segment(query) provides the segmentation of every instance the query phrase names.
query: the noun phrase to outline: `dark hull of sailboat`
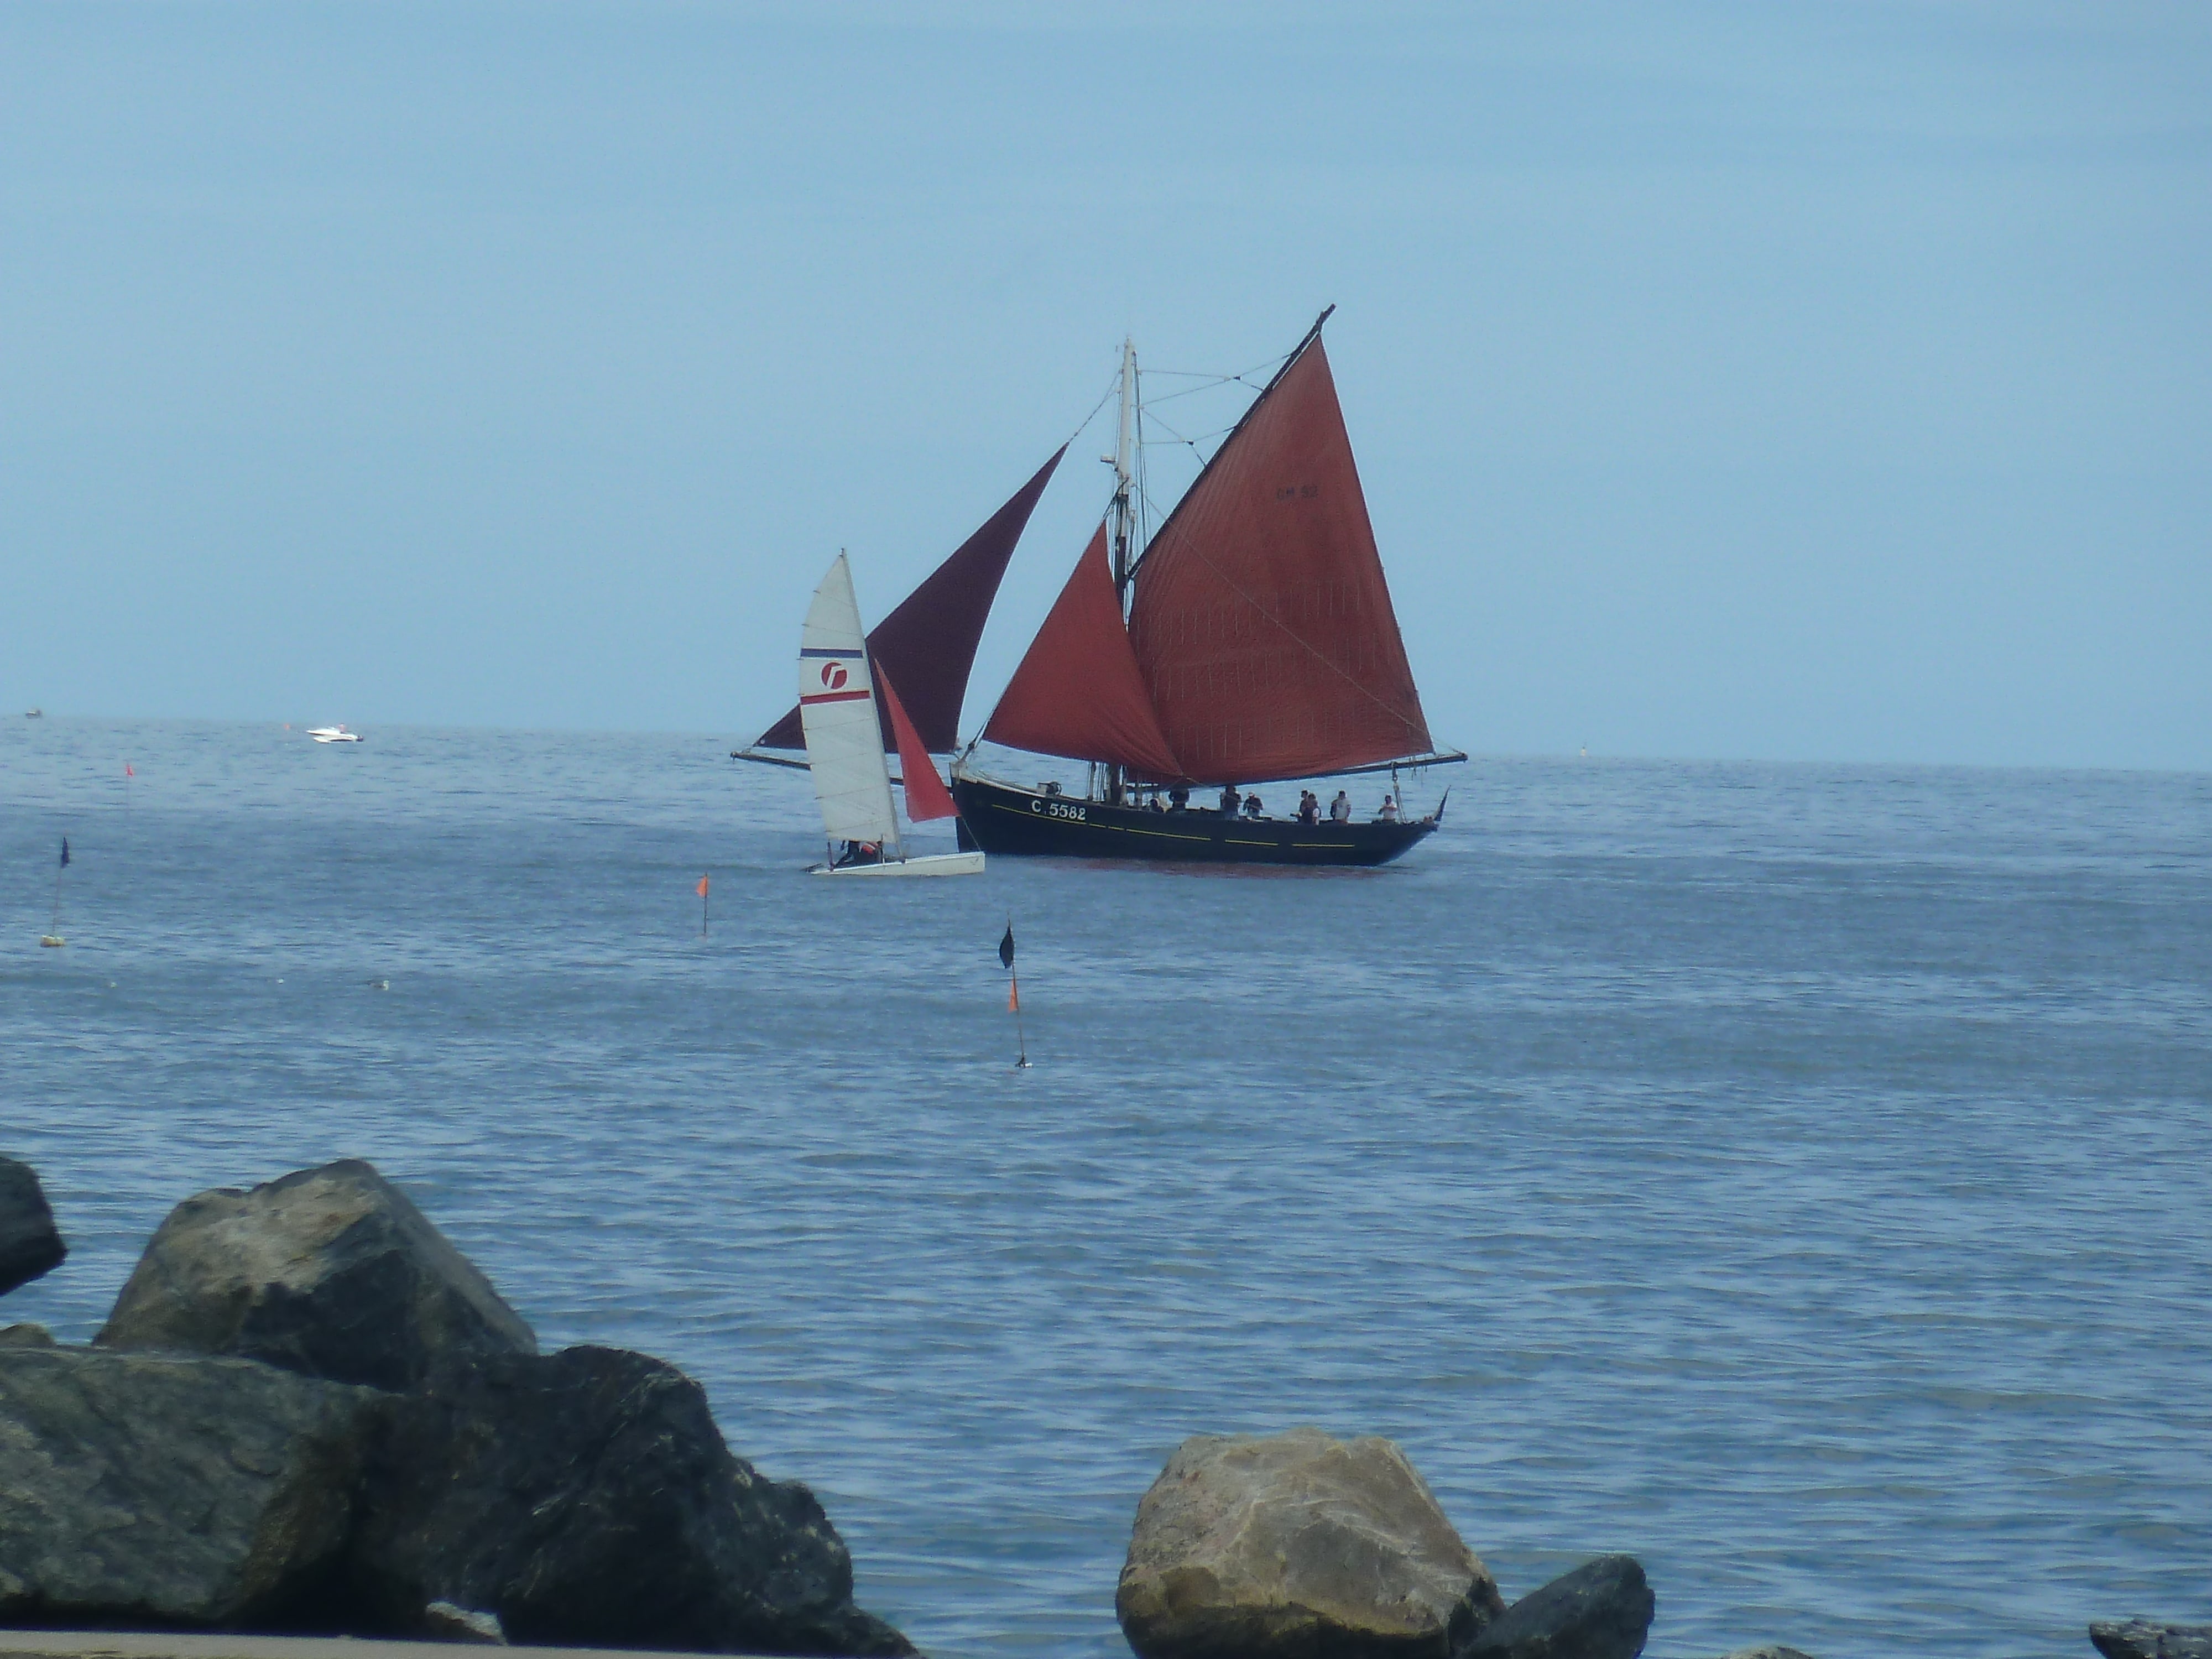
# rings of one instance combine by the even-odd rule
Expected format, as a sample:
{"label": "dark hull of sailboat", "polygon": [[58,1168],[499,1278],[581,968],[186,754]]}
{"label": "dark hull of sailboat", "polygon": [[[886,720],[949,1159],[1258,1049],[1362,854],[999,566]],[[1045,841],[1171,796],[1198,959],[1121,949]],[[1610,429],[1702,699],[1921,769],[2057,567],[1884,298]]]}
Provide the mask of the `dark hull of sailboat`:
{"label": "dark hull of sailboat", "polygon": [[951,787],[961,816],[962,842],[994,854],[1185,863],[1261,864],[1310,866],[1378,866],[1398,857],[1438,827],[1434,821],[1303,824],[1292,820],[1243,818],[1211,811],[1154,812],[957,776]]}

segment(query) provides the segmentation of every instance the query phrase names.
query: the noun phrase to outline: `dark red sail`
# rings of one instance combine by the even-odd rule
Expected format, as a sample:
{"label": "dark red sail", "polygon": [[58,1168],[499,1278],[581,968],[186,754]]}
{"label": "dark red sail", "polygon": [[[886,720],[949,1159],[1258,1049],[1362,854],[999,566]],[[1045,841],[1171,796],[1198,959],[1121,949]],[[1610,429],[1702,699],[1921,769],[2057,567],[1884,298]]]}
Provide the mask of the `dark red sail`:
{"label": "dark red sail", "polygon": [[[896,677],[907,712],[924,744],[932,751],[948,752],[957,747],[960,714],[976,649],[1004,572],[1039,497],[1065,452],[1066,446],[866,636],[871,658],[881,672]],[[796,706],[756,741],[755,747],[797,750],[805,746]],[[896,738],[880,705],[885,751],[896,751]]]}
{"label": "dark red sail", "polygon": [[1395,615],[1327,359],[1317,333],[1251,410],[1152,540],[1137,572],[1129,631],[1159,727],[1188,779],[1204,782],[1245,781],[1322,774],[1429,751],[1431,744]]}
{"label": "dark red sail", "polygon": [[982,735],[990,741],[1036,752],[1121,764],[1146,778],[1168,781],[1180,778],[1182,770],[1161,732],[1130,645],[1107,555],[1106,530],[1099,526],[997,705]]}

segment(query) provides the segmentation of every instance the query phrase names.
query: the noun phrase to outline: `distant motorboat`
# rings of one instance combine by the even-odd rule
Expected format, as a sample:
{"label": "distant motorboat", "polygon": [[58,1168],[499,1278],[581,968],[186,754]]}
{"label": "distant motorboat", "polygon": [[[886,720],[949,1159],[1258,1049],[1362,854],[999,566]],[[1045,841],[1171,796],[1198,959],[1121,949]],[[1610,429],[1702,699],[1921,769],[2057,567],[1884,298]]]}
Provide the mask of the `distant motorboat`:
{"label": "distant motorboat", "polygon": [[307,734],[319,744],[356,743],[363,741],[360,734],[348,730],[343,724],[308,729]]}
{"label": "distant motorboat", "polygon": [[35,719],[43,717],[43,709],[39,708],[33,708],[26,711],[26,718]]}

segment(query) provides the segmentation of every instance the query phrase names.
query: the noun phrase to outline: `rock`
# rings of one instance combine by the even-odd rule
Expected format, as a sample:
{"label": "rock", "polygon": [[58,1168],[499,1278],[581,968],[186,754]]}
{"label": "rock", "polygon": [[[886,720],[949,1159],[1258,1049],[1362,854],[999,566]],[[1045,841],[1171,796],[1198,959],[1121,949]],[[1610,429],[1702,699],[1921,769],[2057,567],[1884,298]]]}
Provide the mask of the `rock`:
{"label": "rock", "polygon": [[2125,1621],[2092,1622],[2087,1630],[2094,1646],[2108,1659],[2212,1659],[2212,1626],[2168,1626],[2137,1619]]}
{"label": "rock", "polygon": [[22,1322],[0,1328],[0,1348],[15,1347],[51,1348],[55,1346],[54,1339],[46,1328],[36,1323]]}
{"label": "rock", "polygon": [[343,1563],[356,1480],[383,1395],[245,1362],[20,1347],[0,1349],[0,1623],[234,1626],[283,1622],[316,1606]]}
{"label": "rock", "polygon": [[1484,1628],[1455,1623],[1450,1645],[1451,1659],[1634,1659],[1641,1653],[1656,1608],[1656,1600],[1639,1564],[1631,1555],[1617,1554],[1599,1557],[1521,1599]]}
{"label": "rock", "polygon": [[1179,1446],[1140,1503],[1116,1596],[1116,1613],[1139,1659],[1266,1659],[1279,1655],[1445,1656],[1447,1626],[1457,1609],[1463,1622],[1476,1627],[1503,1608],[1493,1578],[1455,1531],[1401,1449],[1379,1437],[1340,1441],[1312,1427],[1268,1437],[1195,1436]]}
{"label": "rock", "polygon": [[531,1328],[405,1196],[364,1162],[350,1160],[295,1173],[245,1192],[218,1188],[184,1202],[167,1217],[148,1246],[94,1343],[112,1349],[176,1351],[254,1358],[311,1376],[399,1390],[419,1385],[437,1365],[483,1355],[533,1354],[538,1345]]}
{"label": "rock", "polygon": [[503,1628],[495,1614],[463,1608],[447,1601],[434,1601],[425,1607],[421,1633],[428,1639],[483,1644],[507,1645]]}
{"label": "rock", "polygon": [[1735,1650],[1723,1659],[1813,1659],[1813,1656],[1794,1648],[1778,1644],[1764,1644]]}
{"label": "rock", "polygon": [[68,1250],[56,1227],[52,1213],[34,1171],[27,1164],[0,1156],[0,1295],[42,1276],[64,1260]]}
{"label": "rock", "polygon": [[768,1480],[726,1448],[700,1387],[669,1364],[634,1352],[579,1346],[544,1357],[495,1354],[435,1376],[421,1390],[394,1401],[385,1437],[372,1455],[349,1578],[370,1621],[388,1629],[415,1626],[424,1607],[440,1601],[495,1613],[508,1639],[520,1644],[818,1654],[907,1655],[914,1650],[896,1631],[854,1606],[849,1554],[806,1487]]}

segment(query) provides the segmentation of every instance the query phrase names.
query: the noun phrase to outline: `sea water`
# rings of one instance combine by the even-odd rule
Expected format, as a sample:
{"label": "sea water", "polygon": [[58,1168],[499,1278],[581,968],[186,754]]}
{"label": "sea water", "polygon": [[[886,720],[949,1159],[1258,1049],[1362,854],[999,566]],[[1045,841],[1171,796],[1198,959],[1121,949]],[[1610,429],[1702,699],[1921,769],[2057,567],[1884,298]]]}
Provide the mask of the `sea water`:
{"label": "sea water", "polygon": [[[1398,865],[1368,872],[1163,870],[995,858],[981,879],[845,884],[799,873],[820,848],[803,775],[734,765],[713,738],[392,730],[328,749],[279,727],[9,720],[0,752],[0,1148],[38,1166],[73,1248],[66,1265],[0,1306],[77,1341],[92,1334],[150,1231],[179,1199],[348,1155],[374,1159],[483,1267],[550,1346],[596,1341],[666,1356],[703,1382],[732,1447],[770,1474],[811,1484],[854,1551],[860,1601],[945,1655],[1121,1653],[1112,1596],[1137,1500],[1182,1437],[1309,1425],[1399,1441],[1510,1599],[1597,1552],[1633,1552],[1658,1593],[1650,1653],[1693,1659],[1762,1639],[1851,1656],[2081,1654],[2092,1616],[2212,1616],[2212,777],[1508,758],[1425,778],[1413,805],[1453,783],[1446,827]],[[995,950],[1010,920],[1019,947],[1019,1031]],[[43,950],[63,834],[61,950]]]}

